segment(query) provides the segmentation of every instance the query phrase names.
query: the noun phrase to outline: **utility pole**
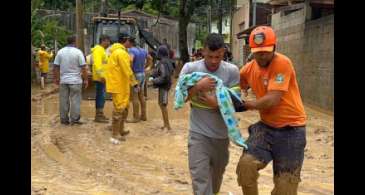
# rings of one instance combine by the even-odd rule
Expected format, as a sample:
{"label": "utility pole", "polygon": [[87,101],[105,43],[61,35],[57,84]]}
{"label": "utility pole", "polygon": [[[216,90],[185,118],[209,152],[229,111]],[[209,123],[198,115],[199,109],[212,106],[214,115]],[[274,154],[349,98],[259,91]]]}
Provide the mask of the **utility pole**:
{"label": "utility pole", "polygon": [[100,9],[101,16],[106,17],[107,15],[107,4],[106,0],[101,0],[101,11]]}
{"label": "utility pole", "polygon": [[211,33],[211,4],[209,4],[207,11],[207,13],[208,17],[207,15],[208,22],[207,27],[208,25],[208,33]]}
{"label": "utility pole", "polygon": [[76,0],[76,30],[77,34],[76,39],[76,44],[79,49],[83,52],[85,52],[84,45],[84,37],[83,20],[83,0]]}
{"label": "utility pole", "polygon": [[252,26],[255,26],[256,24],[256,0],[252,0],[253,8],[252,6],[253,12],[253,19]]}

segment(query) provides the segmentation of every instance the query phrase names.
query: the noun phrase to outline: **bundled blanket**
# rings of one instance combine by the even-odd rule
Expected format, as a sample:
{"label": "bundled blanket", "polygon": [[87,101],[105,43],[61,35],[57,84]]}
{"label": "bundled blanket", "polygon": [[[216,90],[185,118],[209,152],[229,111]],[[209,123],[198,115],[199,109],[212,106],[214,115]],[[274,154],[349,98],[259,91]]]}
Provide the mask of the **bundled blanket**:
{"label": "bundled blanket", "polygon": [[199,72],[195,72],[193,73],[184,75],[180,77],[176,86],[175,92],[175,96],[174,109],[182,108],[188,95],[188,89],[193,86],[201,79],[206,76],[213,78],[216,82],[216,89],[215,91],[220,112],[227,127],[228,131],[228,135],[232,142],[241,147],[245,147],[247,150],[247,146],[244,139],[242,137],[238,128],[238,124],[236,119],[234,115],[235,111],[231,98],[232,94],[236,99],[240,99],[240,90],[235,89],[231,89],[224,86],[222,80],[215,76],[207,73]]}

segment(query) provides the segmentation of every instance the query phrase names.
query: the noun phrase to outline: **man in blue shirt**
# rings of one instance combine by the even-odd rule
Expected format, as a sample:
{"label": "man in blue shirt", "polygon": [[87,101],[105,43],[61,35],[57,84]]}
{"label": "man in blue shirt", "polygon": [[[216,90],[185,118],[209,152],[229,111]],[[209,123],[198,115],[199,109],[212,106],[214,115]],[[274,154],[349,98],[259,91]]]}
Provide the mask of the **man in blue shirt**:
{"label": "man in blue shirt", "polygon": [[[128,50],[131,57],[132,63],[132,69],[134,73],[136,79],[139,83],[138,87],[136,87],[132,88],[131,95],[132,102],[133,106],[133,120],[131,121],[126,121],[129,122],[138,122],[141,120],[146,121],[146,105],[143,93],[143,88],[145,80],[145,67],[146,61],[148,54],[146,50],[139,47],[135,45],[134,41],[133,43],[133,47]],[[141,107],[141,114],[139,117],[139,107],[138,102],[140,103]]]}

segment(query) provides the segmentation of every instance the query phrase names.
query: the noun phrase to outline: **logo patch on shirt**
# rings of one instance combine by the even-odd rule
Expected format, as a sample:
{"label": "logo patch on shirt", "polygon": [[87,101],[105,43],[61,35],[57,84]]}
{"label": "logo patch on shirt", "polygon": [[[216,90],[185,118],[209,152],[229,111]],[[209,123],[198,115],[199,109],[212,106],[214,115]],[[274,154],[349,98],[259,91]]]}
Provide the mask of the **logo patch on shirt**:
{"label": "logo patch on shirt", "polygon": [[275,80],[276,83],[280,83],[279,84],[284,82],[284,78],[283,74],[277,74]]}

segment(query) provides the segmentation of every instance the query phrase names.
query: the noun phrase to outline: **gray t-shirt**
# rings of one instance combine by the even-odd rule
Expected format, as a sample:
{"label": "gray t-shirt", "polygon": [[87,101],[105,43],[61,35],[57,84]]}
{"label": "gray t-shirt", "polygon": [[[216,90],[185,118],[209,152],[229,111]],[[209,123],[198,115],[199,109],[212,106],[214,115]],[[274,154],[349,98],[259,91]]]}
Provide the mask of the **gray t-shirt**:
{"label": "gray t-shirt", "polygon": [[[209,137],[219,139],[224,139],[228,137],[227,128],[221,115],[219,109],[207,109],[192,107],[190,115],[190,131],[197,133],[202,134]],[[219,67],[215,72],[211,72],[207,70],[203,58],[202,60],[186,63],[183,67],[179,75],[188,74],[195,72],[202,72],[212,74],[220,78],[223,82],[224,86],[229,87],[235,86],[239,84],[240,77],[239,74],[239,70],[237,66],[227,62],[222,61]]]}
{"label": "gray t-shirt", "polygon": [[75,47],[69,46],[67,46],[58,51],[58,52],[55,58],[54,63],[55,66],[60,66],[60,83],[63,84],[82,84],[81,72],[81,68],[86,65],[85,58],[82,52],[82,51]]}

